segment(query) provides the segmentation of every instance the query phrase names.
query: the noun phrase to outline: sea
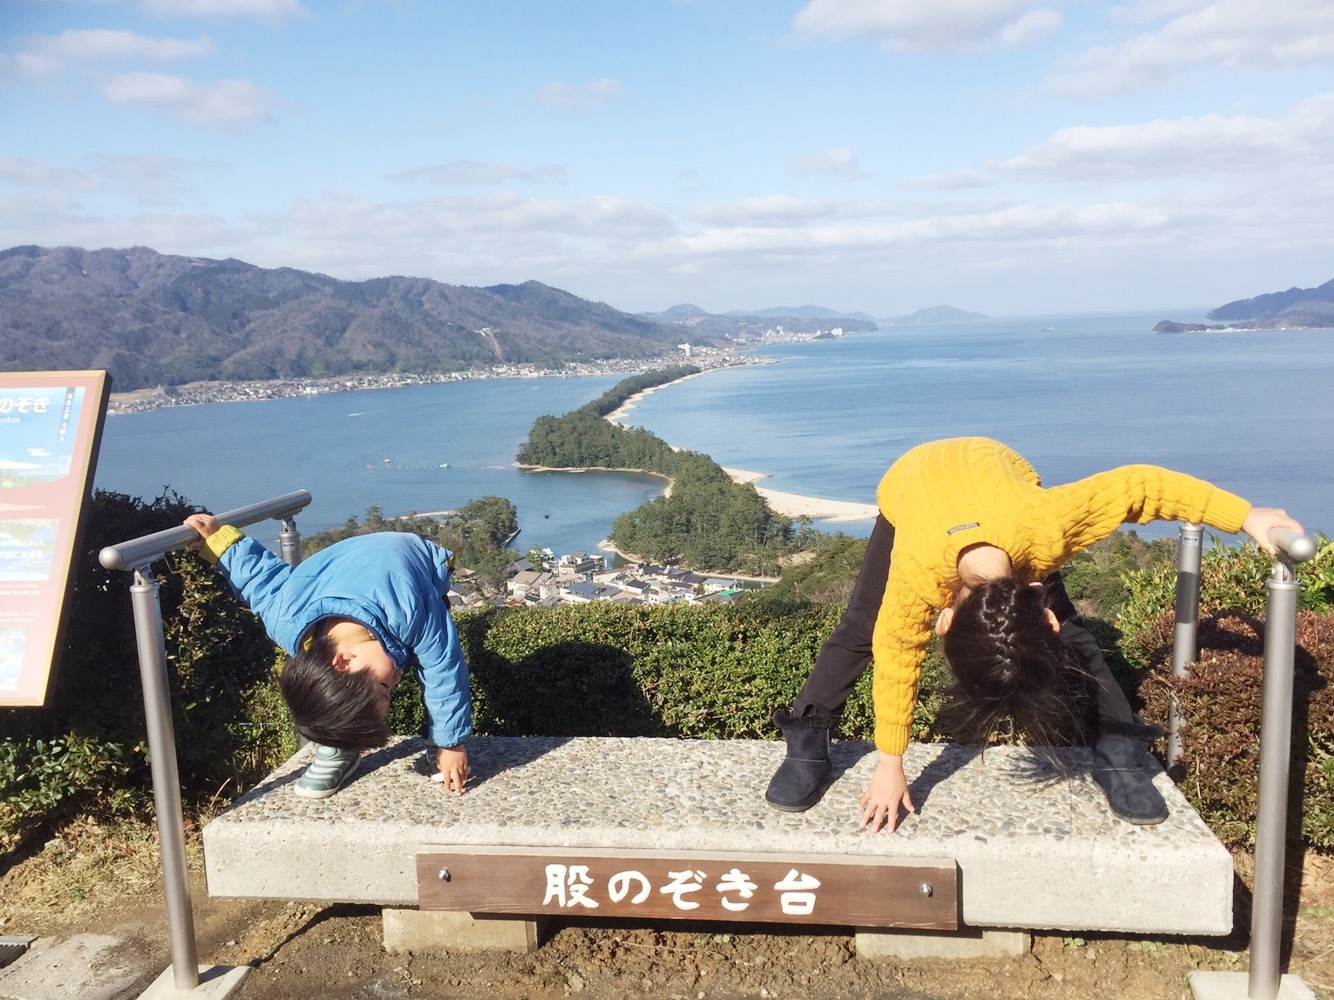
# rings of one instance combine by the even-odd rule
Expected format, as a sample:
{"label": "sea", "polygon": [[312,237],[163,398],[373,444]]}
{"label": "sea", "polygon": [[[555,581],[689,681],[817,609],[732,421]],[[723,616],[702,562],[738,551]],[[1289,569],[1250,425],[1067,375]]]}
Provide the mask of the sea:
{"label": "sea", "polygon": [[[1311,532],[1334,533],[1334,330],[1154,334],[1159,319],[1201,320],[1187,311],[1009,318],[943,326],[892,326],[830,340],[766,345],[752,352],[772,363],[725,368],[663,387],[643,397],[624,419],[679,447],[703,452],[723,466],[767,473],[763,486],[803,495],[870,504],[883,470],[908,447],[933,438],[974,434],[995,437],[1022,452],[1050,485],[1122,464],[1146,462],[1199,475],[1260,505],[1284,507]],[[593,551],[619,515],[662,493],[663,480],[633,473],[523,471],[514,467],[515,455],[536,416],[562,414],[600,396],[620,375],[496,379],[171,408],[107,418],[95,479],[97,487],[152,499],[166,488],[218,513],[301,488],[314,498],[296,522],[303,534],[331,528],[376,506],[387,516],[452,509],[485,495],[508,497],[518,508],[520,550]],[[816,525],[858,536],[869,534],[870,521]],[[1150,538],[1176,533],[1173,525],[1136,529]]]}

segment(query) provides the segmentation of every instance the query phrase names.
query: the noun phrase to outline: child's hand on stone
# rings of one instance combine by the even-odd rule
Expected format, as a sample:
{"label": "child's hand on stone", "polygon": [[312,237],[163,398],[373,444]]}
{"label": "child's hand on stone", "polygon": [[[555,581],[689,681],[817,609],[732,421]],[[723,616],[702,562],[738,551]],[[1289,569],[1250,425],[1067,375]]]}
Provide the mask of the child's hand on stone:
{"label": "child's hand on stone", "polygon": [[438,773],[432,775],[432,780],[442,783],[448,791],[452,791],[457,795],[462,795],[469,776],[467,754],[463,744],[452,748],[437,748]]}

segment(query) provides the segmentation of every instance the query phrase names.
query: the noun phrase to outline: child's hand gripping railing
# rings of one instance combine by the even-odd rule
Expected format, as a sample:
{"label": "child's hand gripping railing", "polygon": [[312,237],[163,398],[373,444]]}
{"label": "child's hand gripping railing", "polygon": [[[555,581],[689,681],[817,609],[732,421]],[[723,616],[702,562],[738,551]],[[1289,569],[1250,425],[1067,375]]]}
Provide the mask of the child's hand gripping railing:
{"label": "child's hand gripping railing", "polygon": [[[101,549],[98,560],[105,568],[131,571],[135,578],[130,590],[144,700],[174,979],[176,990],[193,990],[200,982],[185,856],[184,832],[175,741],[167,679],[163,627],[157,583],[151,573],[151,563],[173,550],[184,548],[200,538],[195,531],[182,525]],[[292,517],[312,501],[309,492],[302,490],[217,515],[219,522],[239,527],[269,519],[282,520],[280,539],[281,557],[291,566],[300,561],[299,538]]]}
{"label": "child's hand gripping railing", "polygon": [[[1315,557],[1317,547],[1313,537],[1286,529],[1273,529],[1268,540],[1280,549],[1267,584],[1265,623],[1259,778],[1257,800],[1255,864],[1251,932],[1251,963],[1245,996],[1254,1000],[1276,1000],[1283,979],[1280,968],[1286,818],[1292,732],[1292,704],[1297,595],[1294,566]],[[1196,661],[1202,526],[1182,525],[1179,549],[1173,663],[1173,676],[1185,676],[1188,663]],[[1217,989],[1226,973],[1194,973],[1190,979],[1197,997],[1242,996]],[[1180,751],[1179,714],[1174,699],[1169,720],[1168,763],[1173,763]],[[1299,980],[1293,984],[1296,996],[1304,990]]]}

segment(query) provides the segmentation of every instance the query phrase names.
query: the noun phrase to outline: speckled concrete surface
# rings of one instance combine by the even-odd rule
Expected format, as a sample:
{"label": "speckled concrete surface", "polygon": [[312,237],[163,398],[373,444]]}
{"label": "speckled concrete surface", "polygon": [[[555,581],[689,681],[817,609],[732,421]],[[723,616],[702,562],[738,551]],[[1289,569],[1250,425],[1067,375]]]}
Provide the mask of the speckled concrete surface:
{"label": "speckled concrete surface", "polygon": [[473,845],[757,854],[874,856],[953,860],[959,865],[962,918],[974,927],[1224,934],[1231,930],[1232,859],[1164,774],[1155,779],[1172,812],[1167,823],[1140,828],[1116,819],[1087,774],[1087,750],[1062,751],[1070,778],[1023,750],[997,747],[980,756],[974,749],[948,745],[910,745],[904,761],[918,815],[906,817],[895,834],[870,834],[858,828],[858,801],[875,767],[873,748],[861,743],[834,744],[837,779],[819,805],[804,813],[781,813],[766,805],[762,794],[784,751],[781,743],[765,741],[694,741],[654,739],[477,737],[468,742],[472,780],[464,797],[452,796],[428,778],[434,766],[422,742],[408,738],[367,756],[352,781],[329,800],[299,799],[291,787],[310,756],[306,749],[206,827],[203,839],[211,894],[415,905],[415,853],[427,847]]}

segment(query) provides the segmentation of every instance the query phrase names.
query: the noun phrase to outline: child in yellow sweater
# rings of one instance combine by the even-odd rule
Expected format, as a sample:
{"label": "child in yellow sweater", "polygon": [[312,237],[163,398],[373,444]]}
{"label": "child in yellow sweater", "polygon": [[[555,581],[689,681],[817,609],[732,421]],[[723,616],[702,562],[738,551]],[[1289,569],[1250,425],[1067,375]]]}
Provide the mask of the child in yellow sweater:
{"label": "child in yellow sweater", "polygon": [[861,803],[863,827],[895,829],[900,806],[915,812],[902,767],[925,648],[933,629],[942,636],[957,686],[946,716],[966,739],[980,740],[1007,714],[1038,741],[1079,728],[1070,708],[1068,680],[1087,683],[1097,707],[1093,772],[1117,815],[1137,823],[1161,822],[1167,811],[1141,766],[1151,740],[1137,723],[1089,634],[1076,624],[1057,572],[1065,561],[1129,521],[1176,520],[1203,523],[1227,533],[1246,532],[1268,553],[1277,551],[1266,535],[1276,527],[1302,530],[1283,510],[1259,508],[1202,480],[1150,465],[1125,466],[1045,490],[1033,468],[1016,452],[993,440],[973,437],[930,442],[911,449],[889,468],[876,493],[880,512],[849,607],[823,648],[791,711],[774,716],[788,742],[788,754],[765,795],[774,807],[797,812],[816,804],[830,780],[828,736],[858,677],[872,659],[878,766]]}

